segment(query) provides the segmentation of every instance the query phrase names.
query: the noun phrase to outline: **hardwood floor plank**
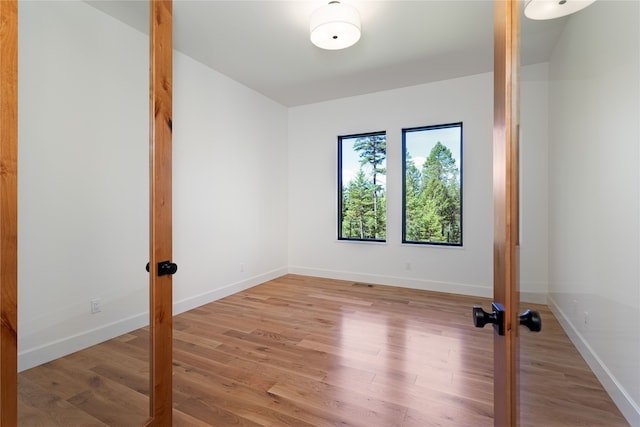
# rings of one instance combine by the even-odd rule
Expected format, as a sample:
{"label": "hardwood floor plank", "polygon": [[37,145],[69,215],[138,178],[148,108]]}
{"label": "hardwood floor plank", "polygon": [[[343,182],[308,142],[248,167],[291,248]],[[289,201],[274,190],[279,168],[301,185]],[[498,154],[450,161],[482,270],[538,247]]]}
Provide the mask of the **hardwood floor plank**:
{"label": "hardwood floor plank", "polygon": [[174,403],[174,407],[172,421],[172,427],[210,427],[211,425],[210,423],[200,420],[190,415],[183,412],[177,408]]}
{"label": "hardwood floor plank", "polygon": [[318,393],[314,393],[310,390],[289,384],[280,384],[269,391],[280,401],[301,409],[301,413],[316,415],[322,422],[315,421],[312,425],[327,426],[355,426],[360,427],[379,426],[399,426],[401,421],[400,415],[394,411],[389,413],[377,412],[375,408],[367,408],[360,405],[345,402],[340,399],[341,395],[326,395],[322,396]]}
{"label": "hardwood floor plank", "polygon": [[58,396],[51,394],[50,390],[35,383],[24,377],[19,377],[19,398],[18,408],[20,425],[27,427],[61,427],[71,426],[104,427],[108,425],[83,411],[79,411],[70,403]]}
{"label": "hardwood floor plank", "polygon": [[129,388],[125,385],[119,384],[107,378],[93,374],[89,378],[90,387],[66,400],[83,411],[111,426],[140,426],[148,417],[148,397]]}
{"label": "hardwood floor plank", "polygon": [[252,425],[248,422],[264,425],[306,425],[307,423],[296,416],[298,408],[279,401],[266,391],[274,384],[272,383],[256,385],[255,381],[251,381],[253,385],[249,386],[239,381],[208,371],[191,368],[176,377],[175,386],[177,390],[192,397],[175,406],[180,410],[215,425]]}
{"label": "hardwood floor plank", "polygon": [[427,411],[409,408],[403,422],[402,427],[431,427],[454,426],[494,427],[493,417],[486,417],[470,414],[464,411],[460,412],[453,411],[445,412],[441,410]]}
{"label": "hardwood floor plank", "polygon": [[266,424],[259,424],[235,414],[227,410],[220,406],[213,405],[209,405],[199,399],[195,399],[191,398],[183,402],[177,407],[180,411],[191,414],[195,418],[202,421],[205,421],[211,425],[228,426],[257,427],[263,426]]}

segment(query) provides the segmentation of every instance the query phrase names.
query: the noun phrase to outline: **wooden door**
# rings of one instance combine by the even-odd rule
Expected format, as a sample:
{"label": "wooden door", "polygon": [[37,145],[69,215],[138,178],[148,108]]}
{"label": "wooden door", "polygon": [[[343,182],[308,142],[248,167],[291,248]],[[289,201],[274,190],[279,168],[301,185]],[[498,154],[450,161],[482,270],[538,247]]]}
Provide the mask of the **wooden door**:
{"label": "wooden door", "polygon": [[158,426],[170,426],[172,422],[172,272],[163,271],[161,263],[170,270],[172,255],[172,0],[151,0],[150,9],[150,265],[150,328],[151,332],[150,419],[147,425]]}
{"label": "wooden door", "polygon": [[504,427],[517,425],[518,413],[518,401],[517,378],[519,313],[518,264],[519,211],[518,180],[519,173],[518,152],[519,94],[519,34],[520,0],[496,0],[494,4],[494,120],[493,141],[494,245],[494,301],[504,306],[504,335],[494,334],[494,417],[496,426]]}
{"label": "wooden door", "polygon": [[17,422],[17,102],[18,54],[17,0],[2,0],[0,4],[0,318],[0,426],[15,426]]}

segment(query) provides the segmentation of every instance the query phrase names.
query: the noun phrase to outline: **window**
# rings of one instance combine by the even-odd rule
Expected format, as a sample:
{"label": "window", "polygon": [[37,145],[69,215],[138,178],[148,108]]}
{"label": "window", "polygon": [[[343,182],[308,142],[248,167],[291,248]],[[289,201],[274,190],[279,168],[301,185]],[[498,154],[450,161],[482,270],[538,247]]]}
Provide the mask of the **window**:
{"label": "window", "polygon": [[450,124],[406,129],[402,130],[403,144],[403,243],[415,243],[462,246],[462,123]]}
{"label": "window", "polygon": [[338,137],[338,240],[386,241],[386,132],[371,133]]}

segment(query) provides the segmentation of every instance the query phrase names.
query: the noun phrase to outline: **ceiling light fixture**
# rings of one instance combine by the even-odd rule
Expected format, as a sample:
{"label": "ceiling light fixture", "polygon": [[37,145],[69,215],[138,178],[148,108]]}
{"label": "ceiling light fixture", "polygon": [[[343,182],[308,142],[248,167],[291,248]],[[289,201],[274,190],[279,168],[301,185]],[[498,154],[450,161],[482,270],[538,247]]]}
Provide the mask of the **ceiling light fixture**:
{"label": "ceiling light fixture", "polygon": [[346,48],[352,46],[360,39],[361,33],[361,24],[359,12],[354,7],[335,1],[330,1],[328,4],[315,11],[311,16],[310,21],[310,38],[312,43],[320,48],[330,50],[337,50]]}
{"label": "ceiling light fixture", "polygon": [[559,18],[576,12],[592,4],[596,0],[525,0],[525,8],[524,12],[526,17],[535,20],[545,20]]}

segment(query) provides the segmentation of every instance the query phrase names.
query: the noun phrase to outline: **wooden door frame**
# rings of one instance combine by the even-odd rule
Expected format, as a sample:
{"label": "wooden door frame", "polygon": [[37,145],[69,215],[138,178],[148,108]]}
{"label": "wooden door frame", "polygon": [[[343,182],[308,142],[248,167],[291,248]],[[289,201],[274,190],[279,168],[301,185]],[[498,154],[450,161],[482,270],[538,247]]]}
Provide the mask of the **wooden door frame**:
{"label": "wooden door frame", "polygon": [[150,331],[151,337],[150,394],[150,419],[146,425],[153,426],[170,426],[172,422],[172,278],[171,274],[159,276],[158,263],[172,260],[172,0],[150,0],[150,265]]}
{"label": "wooden door frame", "polygon": [[0,0],[0,426],[8,427],[17,425],[17,137],[17,121],[18,61],[17,57],[18,43],[17,0]]}
{"label": "wooden door frame", "polygon": [[518,278],[519,214],[519,188],[518,136],[519,130],[520,0],[494,0],[494,110],[493,147],[494,255],[494,301],[503,304],[505,311],[505,336],[494,335],[494,424],[501,427],[516,426],[518,421],[518,389],[517,385],[518,357],[519,301]]}

